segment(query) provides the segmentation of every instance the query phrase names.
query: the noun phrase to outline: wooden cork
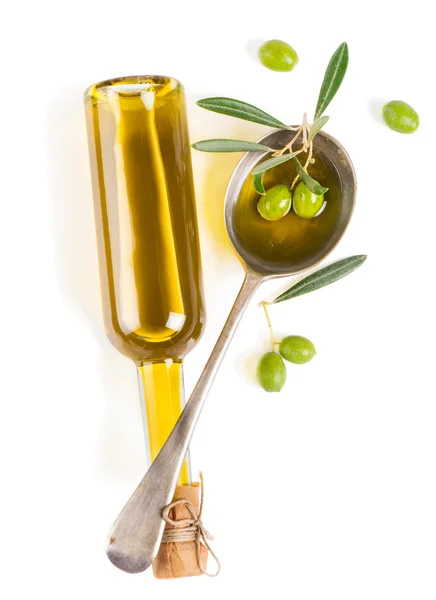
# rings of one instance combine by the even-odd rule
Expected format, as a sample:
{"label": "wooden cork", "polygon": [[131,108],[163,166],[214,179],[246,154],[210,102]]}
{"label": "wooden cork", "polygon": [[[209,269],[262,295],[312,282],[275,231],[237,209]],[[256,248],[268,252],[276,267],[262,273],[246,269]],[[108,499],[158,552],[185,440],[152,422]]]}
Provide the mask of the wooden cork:
{"label": "wooden cork", "polygon": [[[203,574],[206,570],[208,557],[208,549],[203,543],[193,540],[189,541],[179,541],[163,542],[155,559],[152,564],[154,576],[160,579],[166,579],[195,576]],[[191,503],[197,515],[199,515],[200,509],[200,486],[198,482],[191,485],[183,486],[177,486],[173,501],[182,500],[186,500]],[[172,525],[167,522],[165,528],[165,532],[176,529],[186,527],[186,520],[192,520],[192,514],[185,503],[181,503],[172,507],[169,512],[169,516],[172,521],[181,521],[183,525],[179,526]],[[201,569],[199,563],[199,559],[201,564]]]}

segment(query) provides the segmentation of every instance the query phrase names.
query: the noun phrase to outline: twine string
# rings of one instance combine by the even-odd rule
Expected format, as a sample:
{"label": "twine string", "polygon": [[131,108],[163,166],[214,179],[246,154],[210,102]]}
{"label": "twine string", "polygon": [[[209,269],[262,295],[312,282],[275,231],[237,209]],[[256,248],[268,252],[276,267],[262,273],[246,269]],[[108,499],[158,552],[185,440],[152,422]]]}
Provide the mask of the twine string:
{"label": "twine string", "polygon": [[[198,515],[192,503],[186,499],[181,499],[174,501],[165,507],[163,511],[163,518],[166,523],[174,527],[174,529],[165,529],[162,539],[162,543],[181,543],[193,541],[196,543],[196,553],[198,565],[201,572],[210,577],[214,577],[219,574],[221,566],[220,561],[210,546],[209,541],[213,541],[213,537],[205,528],[202,521],[202,516],[204,496],[204,485],[202,473],[200,471],[200,501]],[[215,572],[211,573],[205,570],[201,563],[201,548],[202,544],[206,547],[216,562],[217,568]],[[185,504],[191,518],[176,520],[171,519],[170,514],[171,509],[180,504]]]}

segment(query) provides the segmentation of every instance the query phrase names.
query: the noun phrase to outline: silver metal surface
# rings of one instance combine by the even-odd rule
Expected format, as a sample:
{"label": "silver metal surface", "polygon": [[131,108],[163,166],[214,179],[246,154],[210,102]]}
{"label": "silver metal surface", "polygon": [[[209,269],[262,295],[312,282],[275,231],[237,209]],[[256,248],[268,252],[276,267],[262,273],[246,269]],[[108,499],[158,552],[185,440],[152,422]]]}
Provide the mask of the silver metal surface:
{"label": "silver metal surface", "polygon": [[[332,251],[344,233],[351,217],[355,203],[356,183],[354,170],[350,159],[344,149],[334,138],[321,131],[314,140],[314,151],[316,155],[326,157],[337,171],[341,196],[341,205],[339,217],[329,244],[304,262],[290,265],[261,262],[245,250],[236,236],[234,228],[234,210],[242,185],[256,164],[264,155],[260,153],[246,153],[238,164],[229,183],[225,200],[225,222],[228,235],[246,271],[244,282],[218,340],[187,404],[163,447],[114,524],[107,550],[108,557],[114,565],[129,573],[137,573],[145,570],[150,566],[158,551],[164,527],[162,512],[165,506],[171,502],[183,461],[205,400],[243,313],[254,292],[262,282],[268,279],[296,274],[316,265]],[[281,147],[291,140],[292,132],[279,129],[268,134],[259,141],[272,147]]]}

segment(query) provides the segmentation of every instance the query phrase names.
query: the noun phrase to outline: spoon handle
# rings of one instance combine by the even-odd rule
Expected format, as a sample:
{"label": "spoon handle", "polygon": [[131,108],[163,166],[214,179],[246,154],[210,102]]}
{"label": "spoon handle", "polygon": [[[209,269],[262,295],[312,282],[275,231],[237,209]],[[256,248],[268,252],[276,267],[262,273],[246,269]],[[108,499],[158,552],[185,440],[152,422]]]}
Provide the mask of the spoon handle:
{"label": "spoon handle", "polygon": [[112,563],[120,569],[130,573],[142,572],[150,566],[158,551],[165,524],[162,518],[162,511],[172,500],[181,467],[202,408],[208,393],[244,311],[251,297],[262,281],[262,277],[251,272],[247,272],[242,286],[222,331],[188,402],[164,445],[137,488],[121,512],[114,524],[107,549],[107,554]]}

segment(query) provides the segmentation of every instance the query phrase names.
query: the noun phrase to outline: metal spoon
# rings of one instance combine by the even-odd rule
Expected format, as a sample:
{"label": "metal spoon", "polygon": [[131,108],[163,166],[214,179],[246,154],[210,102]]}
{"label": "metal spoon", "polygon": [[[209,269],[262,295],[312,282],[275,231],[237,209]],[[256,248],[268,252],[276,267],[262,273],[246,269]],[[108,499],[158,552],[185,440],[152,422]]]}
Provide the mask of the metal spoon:
{"label": "metal spoon", "polygon": [[[165,524],[162,518],[162,511],[172,500],[181,467],[193,433],[208,393],[244,311],[253,294],[262,282],[274,278],[294,275],[314,266],[333,250],[346,230],[354,208],[356,187],[355,173],[350,159],[342,146],[333,138],[321,131],[314,140],[314,155],[326,160],[337,173],[340,197],[340,208],[335,228],[327,244],[300,263],[286,265],[261,261],[246,250],[237,236],[234,227],[234,209],[243,184],[253,168],[263,155],[258,153],[246,153],[238,164],[229,183],[225,199],[225,222],[228,235],[246,271],[245,279],[224,327],[194,390],[181,415],[164,445],[137,488],[117,518],[110,536],[107,554],[112,563],[124,571],[131,573],[142,572],[150,566],[158,551]],[[260,142],[273,147],[282,147],[291,140],[292,131],[278,130],[265,135]]]}

